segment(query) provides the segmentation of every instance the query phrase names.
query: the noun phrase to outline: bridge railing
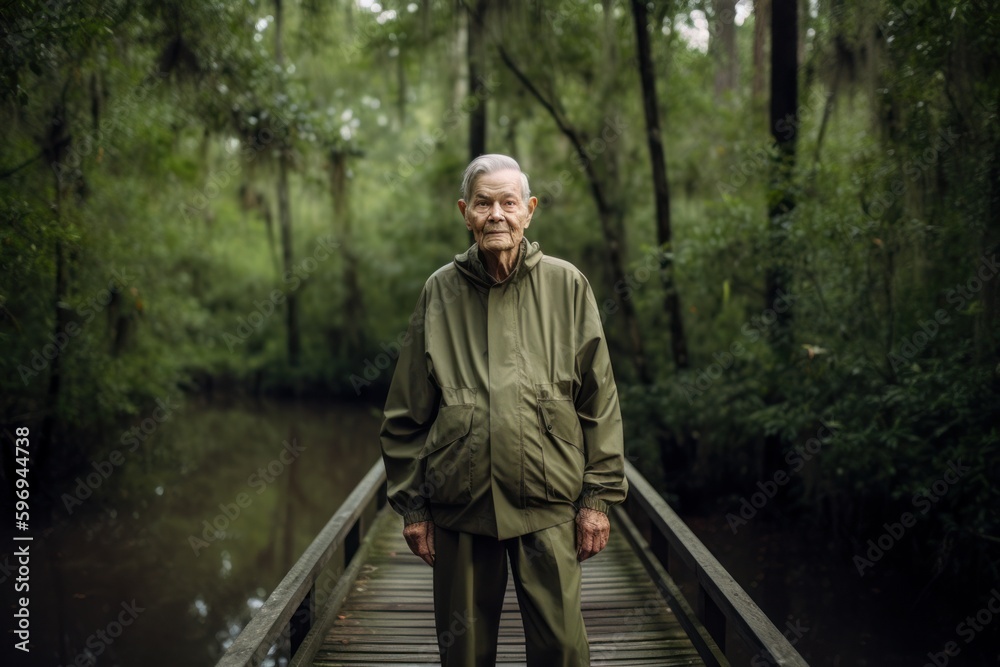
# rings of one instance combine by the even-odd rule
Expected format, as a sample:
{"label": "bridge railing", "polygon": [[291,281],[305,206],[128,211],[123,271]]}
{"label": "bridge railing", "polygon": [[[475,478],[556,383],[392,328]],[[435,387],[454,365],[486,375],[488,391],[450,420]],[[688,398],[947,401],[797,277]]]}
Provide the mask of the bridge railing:
{"label": "bridge railing", "polygon": [[[625,463],[631,491],[624,508],[614,508],[622,532],[626,535],[707,665],[715,667],[734,665],[782,665],[790,667],[808,667],[786,636],[782,634],[649,483],[631,464]],[[294,659],[302,641],[317,634],[310,629],[324,622],[316,617],[317,598],[325,566],[342,551],[344,573],[334,579],[326,607],[333,608],[345,597],[364,557],[364,538],[369,527],[367,519],[385,504],[385,473],[381,460],[376,462],[228,649],[216,667],[258,667],[274,646],[289,646],[293,665],[301,661]]]}
{"label": "bridge railing", "polygon": [[316,615],[318,587],[324,568],[336,553],[342,551],[344,572],[335,582],[329,597],[345,596],[362,557],[357,556],[368,527],[366,519],[385,504],[385,488],[386,476],[382,461],[378,460],[361,481],[279,584],[224,654],[217,667],[258,667],[274,646],[289,645],[292,657],[317,621]]}
{"label": "bridge railing", "polygon": [[793,667],[809,667],[787,637],[776,627],[653,487],[630,463],[626,462],[626,473],[631,487],[624,508],[616,508],[616,513],[626,538],[631,542],[707,665],[723,667],[730,665],[779,665]]}

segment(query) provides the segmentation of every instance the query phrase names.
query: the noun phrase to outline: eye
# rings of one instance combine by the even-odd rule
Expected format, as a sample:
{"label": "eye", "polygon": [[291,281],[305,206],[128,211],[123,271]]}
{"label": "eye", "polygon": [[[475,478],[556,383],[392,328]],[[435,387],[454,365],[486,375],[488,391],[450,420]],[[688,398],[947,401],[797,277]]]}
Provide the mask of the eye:
{"label": "eye", "polygon": [[504,202],[504,205],[508,207],[512,207],[516,206],[516,202],[513,200],[508,200]]}

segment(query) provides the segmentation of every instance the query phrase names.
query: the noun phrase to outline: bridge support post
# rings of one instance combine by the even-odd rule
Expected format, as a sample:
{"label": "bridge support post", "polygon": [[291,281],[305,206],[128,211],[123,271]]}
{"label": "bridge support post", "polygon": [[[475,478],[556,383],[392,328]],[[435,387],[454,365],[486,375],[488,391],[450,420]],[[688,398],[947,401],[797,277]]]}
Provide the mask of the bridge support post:
{"label": "bridge support post", "polygon": [[702,623],[716,642],[721,651],[726,652],[726,643],[727,623],[725,615],[707,592],[700,582],[697,589],[697,614]]}
{"label": "bridge support post", "polygon": [[292,617],[289,623],[290,647],[290,655],[294,656],[300,646],[312,627],[315,617],[316,590],[314,584],[301,602]]}
{"label": "bridge support post", "polygon": [[346,569],[357,552],[360,546],[364,533],[364,517],[360,517],[347,534],[344,541],[344,568]]}
{"label": "bridge support post", "polygon": [[651,530],[651,534],[649,540],[650,549],[662,566],[668,573],[671,571],[670,564],[670,546],[665,536],[659,530]]}

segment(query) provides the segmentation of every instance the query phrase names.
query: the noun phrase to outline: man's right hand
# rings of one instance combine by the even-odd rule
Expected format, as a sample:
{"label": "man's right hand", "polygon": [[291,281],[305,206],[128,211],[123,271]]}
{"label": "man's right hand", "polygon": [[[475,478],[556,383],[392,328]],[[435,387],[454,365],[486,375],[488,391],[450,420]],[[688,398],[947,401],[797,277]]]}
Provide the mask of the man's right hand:
{"label": "man's right hand", "polygon": [[432,567],[434,566],[435,557],[434,534],[434,525],[432,521],[424,521],[411,524],[404,527],[403,534],[408,546],[412,552],[423,560]]}

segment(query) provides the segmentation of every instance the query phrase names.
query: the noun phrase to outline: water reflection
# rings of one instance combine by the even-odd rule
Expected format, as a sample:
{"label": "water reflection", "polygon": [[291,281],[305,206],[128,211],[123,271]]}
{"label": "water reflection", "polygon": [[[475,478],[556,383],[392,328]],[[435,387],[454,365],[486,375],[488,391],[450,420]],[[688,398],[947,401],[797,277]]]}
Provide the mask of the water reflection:
{"label": "water reflection", "polygon": [[[187,405],[146,440],[87,500],[62,516],[47,536],[36,536],[39,575],[32,582],[34,664],[71,665],[80,656],[92,656],[94,665],[212,666],[378,456],[378,419],[373,411],[357,406],[274,402],[240,406]],[[142,609],[133,622],[108,643],[98,637],[118,616],[123,603]],[[273,653],[265,664],[280,665]]]}
{"label": "water reflection", "polygon": [[192,605],[193,609],[193,613],[197,615],[197,616],[206,617],[208,613],[208,606],[200,596],[196,598]]}
{"label": "water reflection", "polygon": [[[216,638],[223,653],[231,646],[245,625],[232,620],[225,630],[216,633]],[[287,665],[288,661],[284,656],[276,657],[277,649],[272,647],[262,662],[262,666],[281,667]],[[265,601],[266,593],[263,589],[258,589],[258,595],[246,600],[246,606],[251,616],[262,607]]]}

